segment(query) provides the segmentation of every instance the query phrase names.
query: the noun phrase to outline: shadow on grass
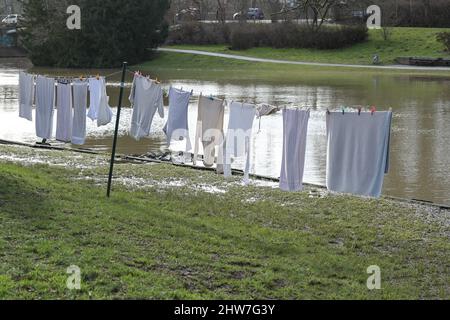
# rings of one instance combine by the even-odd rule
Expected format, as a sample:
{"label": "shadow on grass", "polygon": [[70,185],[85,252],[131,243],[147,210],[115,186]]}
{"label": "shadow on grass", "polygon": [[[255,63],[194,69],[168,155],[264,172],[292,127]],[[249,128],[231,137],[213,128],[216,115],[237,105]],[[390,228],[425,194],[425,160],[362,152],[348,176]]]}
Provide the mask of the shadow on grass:
{"label": "shadow on grass", "polygon": [[34,175],[31,179],[24,176],[17,167],[2,166],[3,170],[0,173],[0,212],[9,214],[9,218],[28,220],[41,220],[48,218],[48,210],[51,206],[50,195],[50,189],[47,182],[38,175]]}

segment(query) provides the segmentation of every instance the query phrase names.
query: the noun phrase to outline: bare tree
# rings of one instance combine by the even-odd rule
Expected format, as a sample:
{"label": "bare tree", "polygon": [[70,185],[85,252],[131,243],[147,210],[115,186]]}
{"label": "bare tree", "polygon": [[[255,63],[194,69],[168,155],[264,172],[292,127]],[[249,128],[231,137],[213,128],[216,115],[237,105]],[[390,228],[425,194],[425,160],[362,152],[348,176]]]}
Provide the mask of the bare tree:
{"label": "bare tree", "polygon": [[217,0],[217,7],[218,5],[217,12],[217,20],[224,24],[226,23],[226,9],[227,1],[225,0]]}
{"label": "bare tree", "polygon": [[239,13],[239,19],[241,22],[245,22],[247,19],[247,14],[246,14],[250,4],[250,1],[248,0],[235,0],[237,1],[233,1],[234,5],[234,9],[236,13]]}
{"label": "bare tree", "polygon": [[[305,12],[307,22],[311,27],[314,31],[318,31],[322,26],[328,17],[330,12],[333,7],[341,2],[338,0],[302,0],[301,3]],[[312,23],[310,23],[309,14],[312,14]]]}

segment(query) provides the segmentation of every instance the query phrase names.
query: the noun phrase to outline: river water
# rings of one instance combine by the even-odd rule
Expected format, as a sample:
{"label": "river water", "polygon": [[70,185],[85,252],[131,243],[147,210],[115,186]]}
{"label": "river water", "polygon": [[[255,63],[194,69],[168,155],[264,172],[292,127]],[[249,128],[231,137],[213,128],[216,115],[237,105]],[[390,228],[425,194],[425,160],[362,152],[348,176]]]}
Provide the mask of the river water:
{"label": "river water", "polygon": [[[300,80],[273,81],[256,80],[217,80],[198,77],[194,79],[174,74],[161,76],[166,90],[170,85],[187,90],[194,89],[194,96],[191,101],[189,117],[192,141],[195,133],[196,109],[199,93],[227,98],[231,100],[280,105],[291,104],[310,107],[312,111],[308,136],[305,182],[325,185],[326,154],[325,111],[329,109],[343,106],[374,105],[380,110],[392,108],[394,114],[391,151],[391,172],[386,176],[383,193],[387,195],[431,201],[450,205],[450,77],[437,77],[381,73],[368,73],[362,72],[305,74]],[[16,65],[2,63],[0,67],[0,138],[31,143],[36,141],[34,123],[18,118],[18,69]],[[262,118],[259,132],[259,122],[255,121],[252,149],[252,172],[258,174],[279,177],[282,145],[282,117],[280,113]],[[156,115],[150,138],[137,142],[127,136],[132,109],[125,108],[122,115],[118,152],[137,155],[166,149],[164,136],[161,131],[165,121]],[[114,125],[99,128],[88,119],[88,139],[85,147],[100,150],[110,150]],[[109,81],[108,93],[111,97],[111,105],[117,105],[119,81],[116,77]],[[44,74],[77,74],[72,71],[36,69],[32,71]],[[182,150],[184,145],[175,145],[171,149]],[[242,168],[242,161],[236,161],[235,168]],[[101,74],[108,74],[110,70],[102,70]],[[127,98],[125,105],[130,106]]]}

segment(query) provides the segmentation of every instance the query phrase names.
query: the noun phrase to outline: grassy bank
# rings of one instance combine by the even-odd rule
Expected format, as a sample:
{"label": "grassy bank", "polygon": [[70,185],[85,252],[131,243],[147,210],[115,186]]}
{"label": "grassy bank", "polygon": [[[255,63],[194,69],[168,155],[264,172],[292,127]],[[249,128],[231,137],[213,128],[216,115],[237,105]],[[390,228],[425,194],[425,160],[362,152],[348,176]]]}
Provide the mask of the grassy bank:
{"label": "grassy bank", "polygon": [[351,79],[360,79],[355,81],[356,85],[362,81],[367,81],[372,76],[389,76],[394,75],[412,77],[429,77],[450,78],[450,71],[423,70],[389,70],[336,67],[325,67],[298,65],[291,65],[242,61],[223,58],[180,53],[158,53],[154,60],[132,67],[133,70],[139,70],[163,80],[186,79],[192,79],[208,81],[228,82],[274,83],[279,84],[286,83],[299,83],[303,82],[309,85],[317,83],[323,85],[324,81],[329,81],[341,82],[343,78],[351,76]]}
{"label": "grassy bank", "polygon": [[[67,154],[59,152],[0,146],[0,298],[189,298],[226,298],[280,298],[284,299],[339,298],[373,299],[450,298],[448,259],[449,248],[449,226],[431,218],[427,209],[384,200],[370,200],[347,196],[337,196],[310,190],[300,193],[284,193],[271,187],[241,186],[237,177],[228,181],[212,173],[191,170],[165,165],[146,165],[118,164],[113,199],[104,199],[108,158],[100,156]],[[80,266],[82,273],[82,291],[70,291],[65,288],[66,268],[71,265]],[[379,265],[382,271],[382,290],[368,291],[366,268],[371,265]]]}
{"label": "grassy bank", "polygon": [[383,65],[390,65],[395,63],[395,58],[403,56],[445,57],[450,58],[450,54],[444,51],[444,46],[436,40],[436,36],[439,32],[450,31],[450,29],[420,28],[392,28],[392,36],[386,41],[383,39],[381,30],[370,30],[368,41],[345,49],[335,50],[292,49],[253,48],[248,50],[238,51],[231,50],[225,45],[208,45],[202,46],[184,45],[170,46],[170,48],[201,50],[212,52],[241,55],[261,58],[311,62],[372,65],[372,55],[379,54]]}

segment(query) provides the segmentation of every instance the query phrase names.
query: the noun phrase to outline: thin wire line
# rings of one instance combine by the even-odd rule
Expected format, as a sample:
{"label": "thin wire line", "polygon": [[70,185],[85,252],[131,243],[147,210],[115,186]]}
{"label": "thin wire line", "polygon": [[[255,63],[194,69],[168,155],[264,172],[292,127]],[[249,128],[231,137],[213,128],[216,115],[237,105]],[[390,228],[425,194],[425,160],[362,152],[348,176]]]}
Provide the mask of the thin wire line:
{"label": "thin wire line", "polygon": [[122,73],[122,71],[119,71],[112,73],[105,76],[104,77],[105,79],[121,73]]}

